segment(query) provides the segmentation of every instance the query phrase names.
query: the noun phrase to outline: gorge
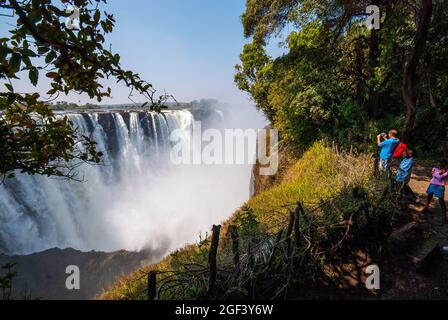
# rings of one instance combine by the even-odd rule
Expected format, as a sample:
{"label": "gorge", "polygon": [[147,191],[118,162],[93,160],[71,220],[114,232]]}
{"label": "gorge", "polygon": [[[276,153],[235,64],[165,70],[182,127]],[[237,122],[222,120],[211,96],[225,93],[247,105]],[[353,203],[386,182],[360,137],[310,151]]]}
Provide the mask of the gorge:
{"label": "gorge", "polygon": [[[97,142],[97,149],[103,152],[103,159],[99,165],[83,164],[78,169],[77,181],[19,174],[15,178],[7,180],[0,188],[0,252],[3,256],[2,261],[15,260],[27,265],[25,257],[30,257],[34,264],[44,261],[47,266],[51,264],[50,256],[57,260],[63,253],[65,261],[70,262],[70,253],[97,252],[101,259],[107,261],[107,252],[113,257],[121,256],[123,251],[140,253],[130,260],[130,266],[126,266],[126,259],[121,259],[122,268],[115,266],[116,276],[133,268],[141,261],[152,261],[185,244],[199,240],[200,234],[205,234],[212,224],[223,220],[249,197],[250,165],[205,166],[175,165],[170,162],[169,151],[173,143],[170,139],[170,133],[177,128],[182,134],[180,139],[186,143],[190,141],[195,120],[201,120],[205,127],[212,125],[232,127],[232,120],[215,110],[193,116],[193,112],[186,110],[172,110],[159,113],[134,110],[62,112],[57,116],[67,116],[78,131]],[[103,281],[100,287],[90,289],[88,298],[109,283]],[[34,272],[41,267],[21,267],[22,273]],[[71,251],[47,251],[53,248],[72,248]],[[89,267],[98,258],[90,254]],[[63,277],[64,269],[58,270],[51,269],[44,272],[59,272]],[[37,258],[41,251],[45,259]],[[20,279],[19,283],[30,283]],[[114,279],[109,273],[107,278]]]}

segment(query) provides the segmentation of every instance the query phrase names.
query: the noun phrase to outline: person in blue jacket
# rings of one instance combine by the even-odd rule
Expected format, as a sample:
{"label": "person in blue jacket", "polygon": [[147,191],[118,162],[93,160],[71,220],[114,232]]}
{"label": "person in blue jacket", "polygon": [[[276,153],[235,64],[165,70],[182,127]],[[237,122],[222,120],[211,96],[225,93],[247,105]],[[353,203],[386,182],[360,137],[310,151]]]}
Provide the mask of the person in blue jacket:
{"label": "person in blue jacket", "polygon": [[397,183],[401,186],[400,190],[404,188],[408,183],[411,177],[413,167],[414,163],[413,152],[411,149],[406,149],[405,154],[405,156],[401,162],[397,171],[397,173],[395,179]]}
{"label": "person in blue jacket", "polygon": [[377,136],[377,142],[378,146],[381,150],[380,151],[380,156],[379,167],[380,173],[385,172],[387,173],[388,177],[390,177],[390,167],[393,155],[395,149],[399,143],[399,141],[397,137],[398,133],[396,130],[390,130],[388,135],[380,134]]}

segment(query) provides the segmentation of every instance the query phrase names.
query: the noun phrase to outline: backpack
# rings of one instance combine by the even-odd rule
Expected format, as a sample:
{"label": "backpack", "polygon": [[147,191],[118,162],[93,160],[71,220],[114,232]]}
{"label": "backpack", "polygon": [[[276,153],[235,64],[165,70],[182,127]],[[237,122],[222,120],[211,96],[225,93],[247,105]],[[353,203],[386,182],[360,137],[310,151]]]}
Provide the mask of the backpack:
{"label": "backpack", "polygon": [[399,141],[398,145],[395,148],[393,154],[393,158],[400,158],[402,157],[404,153],[408,146],[400,141]]}

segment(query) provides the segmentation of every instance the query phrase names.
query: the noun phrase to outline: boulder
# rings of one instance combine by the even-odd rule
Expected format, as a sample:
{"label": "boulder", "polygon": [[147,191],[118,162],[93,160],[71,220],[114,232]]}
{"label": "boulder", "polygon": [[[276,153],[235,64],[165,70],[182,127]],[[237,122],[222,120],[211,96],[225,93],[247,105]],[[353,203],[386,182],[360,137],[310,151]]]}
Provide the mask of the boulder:
{"label": "boulder", "polygon": [[394,231],[390,236],[388,240],[389,246],[392,252],[397,253],[408,248],[413,245],[419,240],[423,238],[423,229],[420,223],[416,222],[412,222],[407,224],[399,229]]}

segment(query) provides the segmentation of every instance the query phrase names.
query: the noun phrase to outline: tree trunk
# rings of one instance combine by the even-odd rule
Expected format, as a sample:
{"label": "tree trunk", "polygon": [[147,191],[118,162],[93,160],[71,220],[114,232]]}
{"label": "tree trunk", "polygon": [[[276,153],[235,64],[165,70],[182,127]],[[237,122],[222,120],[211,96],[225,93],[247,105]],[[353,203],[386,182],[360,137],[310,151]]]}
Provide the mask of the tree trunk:
{"label": "tree trunk", "polygon": [[209,282],[207,294],[207,298],[213,298],[216,290],[217,265],[216,259],[219,242],[220,233],[221,225],[213,225],[212,230],[212,236],[210,249],[208,258],[210,271],[209,278]]}
{"label": "tree trunk", "polygon": [[[372,29],[371,32],[369,42],[369,57],[368,55],[369,63],[369,69],[370,77],[374,77],[374,70],[378,63],[379,53],[380,53],[379,46],[379,39],[378,30]],[[375,89],[375,83],[370,83],[368,90],[368,99],[366,103],[366,109],[369,119],[376,119],[378,115],[380,107],[380,96],[379,92]],[[375,0],[377,1],[373,1],[373,5],[378,5],[379,7],[381,1]]]}
{"label": "tree trunk", "polygon": [[425,49],[429,26],[432,14],[432,0],[422,0],[422,6],[420,10],[417,25],[414,47],[405,62],[403,80],[403,98],[406,109],[406,119],[404,133],[405,138],[409,140],[410,137],[415,124],[415,120],[417,107],[417,100],[415,91],[416,81],[416,69]]}
{"label": "tree trunk", "polygon": [[431,73],[432,63],[432,58],[430,53],[429,52],[425,55],[424,60],[424,82],[426,89],[427,87],[429,101],[431,105],[431,107],[436,108],[437,108],[437,100],[434,95],[432,89]]}
{"label": "tree trunk", "polygon": [[157,292],[157,272],[155,271],[150,271],[148,274],[148,300],[153,300],[156,298]]}

